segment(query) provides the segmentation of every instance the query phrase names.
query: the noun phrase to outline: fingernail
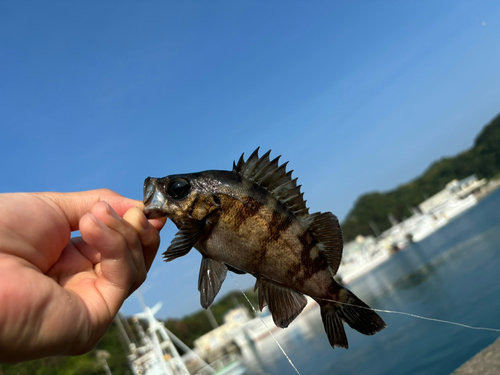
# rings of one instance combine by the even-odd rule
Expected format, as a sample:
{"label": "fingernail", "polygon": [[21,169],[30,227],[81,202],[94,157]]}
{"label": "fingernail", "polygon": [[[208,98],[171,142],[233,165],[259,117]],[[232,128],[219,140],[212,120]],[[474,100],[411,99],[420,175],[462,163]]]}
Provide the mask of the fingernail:
{"label": "fingernail", "polygon": [[122,219],[114,210],[106,201],[102,201],[104,202],[106,206],[106,210],[108,214],[112,215],[115,219],[120,220]]}
{"label": "fingernail", "polygon": [[90,216],[89,217],[94,221],[94,223],[102,229],[107,230],[109,229],[103,222],[90,213],[88,213],[86,214]]}

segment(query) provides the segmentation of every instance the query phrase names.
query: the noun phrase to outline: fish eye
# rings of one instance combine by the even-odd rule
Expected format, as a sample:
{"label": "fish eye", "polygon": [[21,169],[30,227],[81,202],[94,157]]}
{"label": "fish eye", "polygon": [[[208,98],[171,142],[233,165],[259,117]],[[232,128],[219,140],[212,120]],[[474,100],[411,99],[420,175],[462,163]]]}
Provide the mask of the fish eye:
{"label": "fish eye", "polygon": [[181,199],[185,197],[188,193],[191,187],[190,183],[185,179],[183,178],[176,178],[169,182],[167,189],[167,192],[172,198],[177,199]]}

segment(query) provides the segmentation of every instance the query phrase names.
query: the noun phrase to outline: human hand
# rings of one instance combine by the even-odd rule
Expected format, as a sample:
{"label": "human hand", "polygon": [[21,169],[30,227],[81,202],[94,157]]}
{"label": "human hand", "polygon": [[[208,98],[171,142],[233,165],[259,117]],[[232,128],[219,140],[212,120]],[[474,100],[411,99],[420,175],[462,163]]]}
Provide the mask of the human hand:
{"label": "human hand", "polygon": [[[0,362],[15,362],[53,355],[73,355],[82,354],[92,349],[103,336],[126,298],[143,282],[155,256],[160,242],[158,231],[163,227],[165,221],[158,219],[148,221],[144,215],[142,202],[129,199],[109,190],[103,189],[76,193],[30,193],[0,194]],[[71,231],[80,230],[81,237],[71,238]]]}

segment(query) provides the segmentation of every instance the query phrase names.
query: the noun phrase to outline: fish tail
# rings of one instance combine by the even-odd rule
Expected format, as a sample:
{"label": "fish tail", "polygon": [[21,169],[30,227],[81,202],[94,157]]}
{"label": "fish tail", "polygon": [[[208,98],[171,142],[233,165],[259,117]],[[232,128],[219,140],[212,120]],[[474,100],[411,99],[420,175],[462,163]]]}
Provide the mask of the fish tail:
{"label": "fish tail", "polygon": [[365,335],[372,335],[380,331],[386,327],[385,323],[379,315],[351,292],[345,288],[341,288],[337,299],[340,303],[321,300],[319,302],[321,309],[321,314],[324,326],[326,332],[331,346],[336,346],[348,349],[348,341],[345,332],[343,323],[345,322],[352,328]]}

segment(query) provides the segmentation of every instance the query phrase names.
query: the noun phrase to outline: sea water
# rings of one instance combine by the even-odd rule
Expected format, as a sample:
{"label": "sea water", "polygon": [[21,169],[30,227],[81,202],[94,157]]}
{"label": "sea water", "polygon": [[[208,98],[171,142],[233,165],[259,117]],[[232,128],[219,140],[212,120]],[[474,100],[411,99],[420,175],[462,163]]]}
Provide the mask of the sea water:
{"label": "sea water", "polygon": [[[401,311],[436,319],[447,320],[469,325],[495,328],[500,329],[500,189],[432,235],[396,254],[383,264],[347,285],[353,292],[374,308]],[[275,331],[275,335],[301,374],[305,375],[348,374],[394,375],[411,374],[449,374],[500,336],[498,332],[481,331],[394,314],[380,313],[388,328],[373,336],[364,336],[346,326],[350,349],[331,348],[323,328],[318,307],[302,314],[288,329]],[[250,374],[297,374],[269,335],[255,344],[250,355],[244,355]]]}

